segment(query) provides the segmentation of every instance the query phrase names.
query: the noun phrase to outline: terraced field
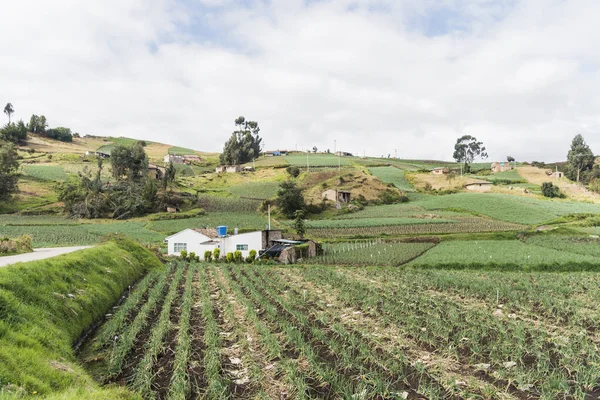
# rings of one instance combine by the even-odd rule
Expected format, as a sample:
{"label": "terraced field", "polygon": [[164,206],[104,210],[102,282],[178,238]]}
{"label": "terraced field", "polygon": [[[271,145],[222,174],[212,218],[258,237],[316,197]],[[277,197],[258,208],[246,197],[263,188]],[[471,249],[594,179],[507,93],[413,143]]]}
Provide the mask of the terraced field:
{"label": "terraced field", "polygon": [[398,168],[390,166],[385,167],[379,167],[369,168],[369,172],[385,183],[391,183],[397,188],[403,191],[407,192],[411,192],[415,191],[414,187],[407,181],[402,170]]}
{"label": "terraced field", "polygon": [[359,399],[487,398],[492,399],[595,398],[599,391],[600,355],[597,351],[600,312],[596,287],[598,273],[577,274],[450,271],[380,268],[350,269],[313,266],[306,268],[253,267],[228,265],[210,266],[180,263],[143,279],[81,354],[83,363],[104,382],[124,384],[148,398],[321,399]]}

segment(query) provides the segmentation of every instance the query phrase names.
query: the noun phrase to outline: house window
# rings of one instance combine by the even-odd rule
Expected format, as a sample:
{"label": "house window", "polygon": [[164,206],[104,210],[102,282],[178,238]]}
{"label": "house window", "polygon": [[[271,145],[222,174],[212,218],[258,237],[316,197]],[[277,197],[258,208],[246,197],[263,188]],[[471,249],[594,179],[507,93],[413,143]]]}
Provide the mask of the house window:
{"label": "house window", "polygon": [[175,243],[174,246],[174,252],[180,252],[185,250],[186,252],[187,250],[187,243]]}
{"label": "house window", "polygon": [[246,244],[237,244],[236,246],[236,250],[239,251],[247,251],[248,249],[248,245]]}

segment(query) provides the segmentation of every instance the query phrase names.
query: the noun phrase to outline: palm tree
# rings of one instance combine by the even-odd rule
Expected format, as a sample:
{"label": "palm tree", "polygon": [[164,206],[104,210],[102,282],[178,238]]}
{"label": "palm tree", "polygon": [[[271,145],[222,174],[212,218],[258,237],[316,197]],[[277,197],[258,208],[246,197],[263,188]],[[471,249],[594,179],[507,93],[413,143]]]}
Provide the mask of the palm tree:
{"label": "palm tree", "polygon": [[8,115],[9,121],[9,125],[11,121],[11,114],[14,113],[14,109],[12,104],[11,103],[7,103],[4,109],[4,113]]}

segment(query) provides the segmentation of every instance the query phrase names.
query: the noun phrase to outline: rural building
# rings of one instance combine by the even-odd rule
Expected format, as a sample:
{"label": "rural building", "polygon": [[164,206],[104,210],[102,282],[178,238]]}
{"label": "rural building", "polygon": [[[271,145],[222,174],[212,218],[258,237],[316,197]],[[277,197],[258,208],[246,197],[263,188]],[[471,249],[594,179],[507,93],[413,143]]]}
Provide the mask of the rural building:
{"label": "rural building", "polygon": [[481,192],[487,192],[491,191],[492,186],[492,182],[482,181],[478,181],[464,185],[467,190]]}
{"label": "rural building", "polygon": [[449,169],[445,167],[437,167],[439,168],[435,168],[430,172],[435,175],[442,175],[447,174],[449,173]]}
{"label": "rural building", "polygon": [[265,151],[264,155],[267,157],[278,156],[286,156],[288,152],[287,150],[274,150],[270,151]]}
{"label": "rural building", "polygon": [[99,157],[104,159],[109,158],[110,158],[110,154],[105,152],[95,151],[86,151],[85,154],[87,156],[94,156]]}
{"label": "rural building", "polygon": [[491,169],[493,173],[508,171],[512,170],[513,168],[510,163],[500,162],[495,162],[491,164]]}
{"label": "rural building", "polygon": [[335,153],[337,156],[346,157],[353,157],[353,154],[348,152],[342,151],[338,151]]}
{"label": "rural building", "polygon": [[215,168],[216,173],[234,173],[241,172],[242,169],[240,165],[232,165],[228,166],[219,166]]}
{"label": "rural building", "polygon": [[243,168],[243,172],[254,172],[255,170],[255,168],[251,166],[246,166]]}
{"label": "rural building", "polygon": [[164,156],[163,160],[165,164],[173,163],[174,164],[182,164],[184,163],[184,159],[182,156],[176,155],[168,154]]}
{"label": "rural building", "polygon": [[221,252],[221,257],[225,257],[228,252],[242,251],[243,257],[248,257],[250,250],[255,250],[258,256],[260,251],[272,247],[274,240],[281,239],[281,231],[271,230],[257,231],[231,235],[227,235],[226,231],[227,227],[221,226],[216,229],[186,229],[168,237],[164,240],[168,245],[168,255],[180,255],[181,251],[193,252],[202,259],[204,259],[204,252],[208,250],[212,252],[218,247]]}
{"label": "rural building", "polygon": [[272,258],[284,264],[294,264],[298,259],[316,257],[318,251],[316,242],[309,240],[296,240],[278,239],[273,241],[273,245],[263,252],[261,254],[260,258]]}
{"label": "rural building", "polygon": [[552,173],[551,172],[551,176],[554,178],[558,178],[556,179],[564,177],[564,173],[560,171],[556,171]]}
{"label": "rural building", "polygon": [[351,199],[351,194],[349,191],[345,191],[334,189],[328,189],[322,193],[322,197],[324,200],[337,201],[344,203],[349,203]]}
{"label": "rural building", "polygon": [[161,167],[151,164],[148,165],[147,174],[148,176],[154,179],[162,179],[165,173],[165,168]]}
{"label": "rural building", "polygon": [[195,162],[200,162],[201,160],[201,158],[197,155],[194,154],[190,155],[183,155],[183,158],[184,162],[188,163]]}

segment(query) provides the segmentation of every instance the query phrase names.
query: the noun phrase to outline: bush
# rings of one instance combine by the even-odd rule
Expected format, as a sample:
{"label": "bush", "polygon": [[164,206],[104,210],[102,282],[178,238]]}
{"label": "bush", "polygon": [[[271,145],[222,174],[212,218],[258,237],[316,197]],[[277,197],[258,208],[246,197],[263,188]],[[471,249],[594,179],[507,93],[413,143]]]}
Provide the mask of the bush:
{"label": "bush", "polygon": [[243,261],[242,251],[236,250],[233,254],[233,258],[234,262],[238,263],[242,263]]}
{"label": "bush", "polygon": [[64,142],[72,142],[73,136],[70,129],[68,128],[62,127],[58,127],[56,128],[47,130],[46,132],[46,136],[52,139],[55,139]]}
{"label": "bush", "polygon": [[0,237],[0,254],[22,253],[29,252],[33,251],[32,242],[31,236],[27,235],[23,235],[16,239],[11,239],[7,237]]}
{"label": "bush", "polygon": [[255,250],[250,250],[249,254],[249,258],[250,257],[253,259],[255,259],[257,255],[257,251]]}
{"label": "bush", "polygon": [[300,169],[296,166],[289,166],[286,168],[286,172],[291,176],[295,178],[299,176],[300,172]]}
{"label": "bush", "polygon": [[566,196],[561,192],[560,191],[559,187],[554,185],[550,182],[544,182],[542,185],[542,193],[545,197],[554,198],[565,198]]}
{"label": "bush", "polygon": [[188,254],[186,250],[182,250],[180,253],[180,258],[183,260],[187,260],[187,258]]}
{"label": "bush", "polygon": [[[197,257],[195,252],[190,252],[189,255],[189,260],[192,261],[197,261]],[[199,257],[198,258],[199,260]]]}
{"label": "bush", "polygon": [[409,201],[408,197],[397,191],[393,189],[387,189],[379,193],[379,200],[384,204],[391,204],[408,202]]}
{"label": "bush", "polygon": [[234,256],[232,252],[228,252],[226,255],[225,260],[228,264],[229,263],[233,262],[234,258]]}
{"label": "bush", "polygon": [[208,262],[212,261],[212,255],[213,255],[211,251],[210,250],[206,250],[204,253],[204,260]]}
{"label": "bush", "polygon": [[220,248],[215,248],[213,251],[213,257],[215,261],[219,261],[220,255]]}

